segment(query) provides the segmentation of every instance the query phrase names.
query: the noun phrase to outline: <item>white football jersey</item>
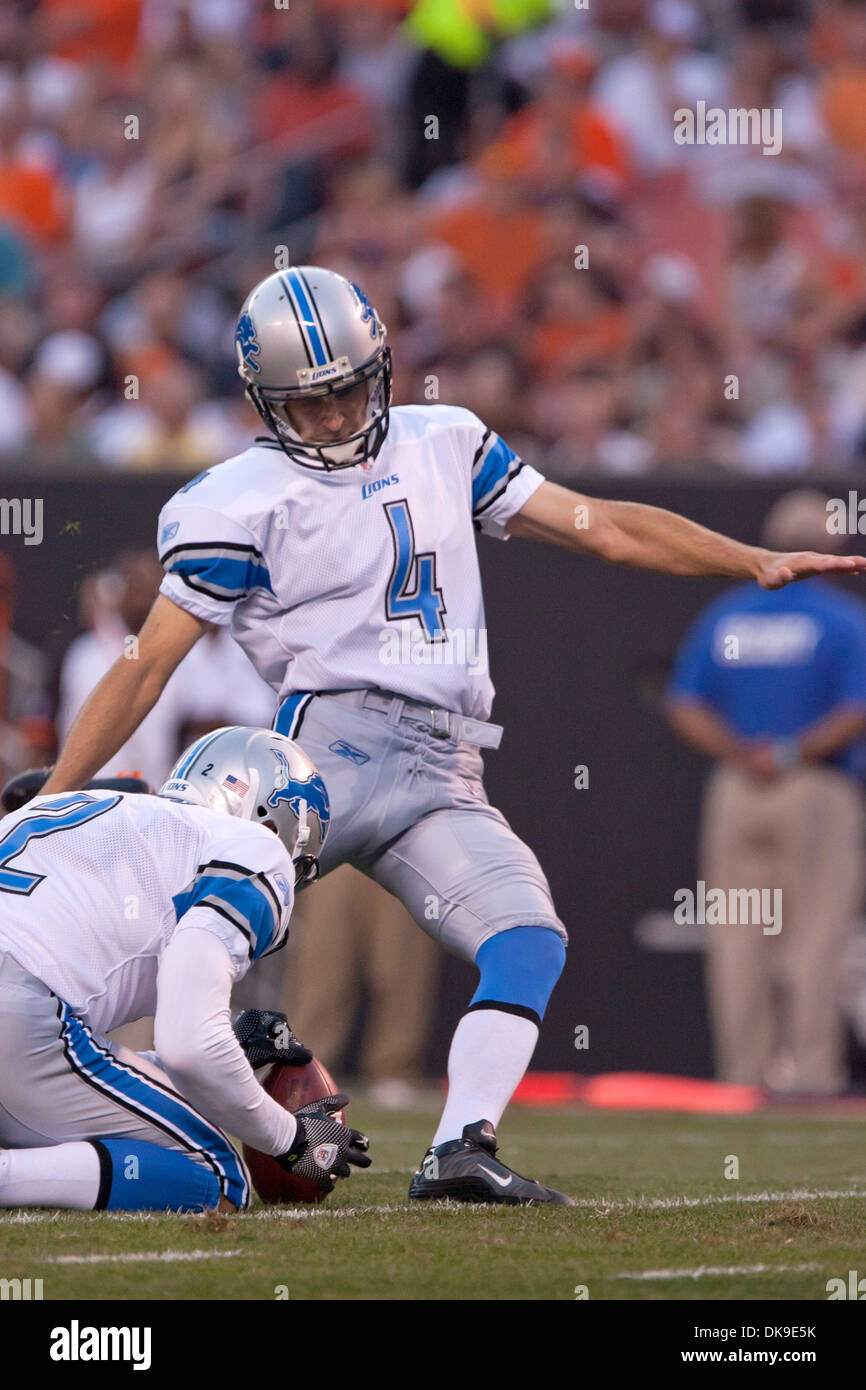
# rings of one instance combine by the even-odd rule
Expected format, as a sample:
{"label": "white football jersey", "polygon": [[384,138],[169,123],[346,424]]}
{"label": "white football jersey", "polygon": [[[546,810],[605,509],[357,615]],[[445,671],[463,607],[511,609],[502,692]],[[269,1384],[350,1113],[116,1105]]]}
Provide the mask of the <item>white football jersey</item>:
{"label": "white football jersey", "polygon": [[238,980],[253,962],[285,942],[294,893],[294,867],[282,842],[267,828],[219,812],[148,795],[90,791],[39,797],[0,821],[0,946],[100,1033],[156,1012],[156,979],[163,952],[176,930],[189,926],[205,928],[225,942]]}
{"label": "white football jersey", "polygon": [[159,516],[159,552],[166,574],[160,590],[178,605],[207,622],[226,624],[260,674],[282,698],[332,690],[380,688],[475,718],[488,718],[494,693],[489,676],[486,631],[475,530],[503,538],[505,525],[545,480],[468,410],[446,406],[393,408],[387,440],[372,464],[331,472],[316,471],[289,460],[275,441],[261,440],[248,450],[195,478],[171,498]]}

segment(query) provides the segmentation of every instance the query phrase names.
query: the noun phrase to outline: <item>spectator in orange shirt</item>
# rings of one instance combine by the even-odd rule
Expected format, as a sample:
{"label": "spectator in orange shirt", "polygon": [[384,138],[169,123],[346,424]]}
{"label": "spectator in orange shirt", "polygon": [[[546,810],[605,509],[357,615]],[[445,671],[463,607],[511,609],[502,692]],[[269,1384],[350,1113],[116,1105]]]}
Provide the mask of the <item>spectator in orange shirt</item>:
{"label": "spectator in orange shirt", "polygon": [[478,196],[434,218],[432,230],[435,237],[457,251],[463,268],[476,282],[488,300],[491,312],[496,320],[507,319],[513,313],[544,254],[543,220],[530,205],[516,154],[504,146],[494,146],[485,151],[478,164],[483,183]]}
{"label": "spectator in orange shirt", "polygon": [[141,15],[141,0],[39,0],[38,30],[42,48],[72,62],[92,63],[101,59],[110,65],[127,66],[136,55]]}
{"label": "spectator in orange shirt", "polygon": [[[371,118],[359,93],[353,88],[340,82],[335,76],[337,52],[319,28],[311,26],[284,58],[282,69],[269,79],[253,105],[252,119],[256,138],[261,141],[278,141],[308,126],[314,134],[323,123],[327,124],[328,136],[325,146],[333,156],[368,147],[371,133]],[[299,158],[303,151],[299,141],[297,151]]]}
{"label": "spectator in orange shirt", "polygon": [[26,237],[33,237],[45,245],[57,243],[66,231],[67,221],[65,202],[59,180],[50,167],[21,152],[20,143],[28,128],[28,108],[23,84],[19,84],[18,89],[7,94],[0,109],[0,221],[6,221]]}
{"label": "spectator in orange shirt", "polygon": [[536,100],[512,117],[506,127],[502,141],[515,153],[523,174],[547,189],[571,187],[578,175],[599,177],[619,190],[628,178],[628,162],[623,142],[605,117],[588,99],[588,91],[598,67],[597,58],[585,44],[572,40],[560,40],[553,49],[550,66],[542,75]]}
{"label": "spectator in orange shirt", "polygon": [[842,50],[837,61],[826,76],[822,85],[821,100],[823,115],[833,142],[845,154],[859,156],[866,154],[866,10],[852,5],[839,11],[838,20],[843,38]]}
{"label": "spectator in orange shirt", "polygon": [[531,341],[530,355],[532,366],[541,373],[575,368],[585,362],[616,358],[629,344],[629,327],[626,313],[590,268],[578,270],[569,264],[554,263],[546,271],[536,288],[536,307],[529,312],[536,325]]}

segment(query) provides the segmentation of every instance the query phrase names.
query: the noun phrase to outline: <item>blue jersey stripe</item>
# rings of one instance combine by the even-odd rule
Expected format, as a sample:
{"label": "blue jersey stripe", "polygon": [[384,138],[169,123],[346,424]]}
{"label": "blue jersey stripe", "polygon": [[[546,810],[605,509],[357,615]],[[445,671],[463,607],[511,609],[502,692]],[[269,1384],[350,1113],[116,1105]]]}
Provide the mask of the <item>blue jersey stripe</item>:
{"label": "blue jersey stripe", "polygon": [[490,448],[482,462],[477,475],[473,479],[472,492],[473,510],[477,509],[485,499],[507,476],[512,466],[519,461],[518,457],[500,437],[494,436],[495,442]]}
{"label": "blue jersey stripe", "polygon": [[223,1190],[228,1198],[242,1208],[249,1203],[249,1187],[243,1162],[227,1137],[179,1096],[175,1096],[165,1087],[117,1060],[94,1041],[91,1029],[62,1002],[60,1013],[64,1050],[74,1070],[95,1089],[176,1139],[189,1151],[201,1154],[208,1159],[220,1177]]}
{"label": "blue jersey stripe", "polygon": [[266,890],[249,877],[240,879],[222,877],[217,874],[201,873],[188,890],[172,897],[178,921],[195,906],[214,906],[218,911],[221,905],[229,910],[221,914],[248,938],[250,959],[258,960],[273,944],[279,928],[279,917]]}
{"label": "blue jersey stripe", "polygon": [[286,698],[279,707],[273,725],[274,731],[292,739],[298,731],[301,717],[308,701],[312,698],[311,692],[301,692]]}
{"label": "blue jersey stripe", "polygon": [[204,553],[199,555],[178,558],[170,564],[169,571],[186,580],[192,575],[206,584],[230,591],[232,596],[246,596],[252,589],[261,588],[273,593],[269,570],[253,558],[239,559]]}

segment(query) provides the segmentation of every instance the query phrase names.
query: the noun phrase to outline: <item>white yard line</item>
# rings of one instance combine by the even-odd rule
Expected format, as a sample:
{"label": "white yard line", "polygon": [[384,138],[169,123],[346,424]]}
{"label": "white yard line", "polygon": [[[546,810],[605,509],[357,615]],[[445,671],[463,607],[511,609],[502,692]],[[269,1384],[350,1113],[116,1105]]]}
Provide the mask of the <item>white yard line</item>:
{"label": "white yard line", "polygon": [[[312,1204],[296,1207],[270,1206],[245,1214],[225,1213],[227,1219],[252,1220],[300,1220],[318,1216],[334,1218],[404,1213],[417,1209],[408,1203],[349,1208],[327,1207]],[[15,1211],[0,1215],[0,1225],[67,1223],[81,1216],[90,1217],[96,1213],[64,1210],[60,1211]],[[162,1212],[100,1212],[100,1221],[119,1224],[143,1224],[164,1218],[170,1214]],[[457,1204],[449,1204],[440,1209],[458,1210]],[[190,1220],[205,1220],[208,1218],[189,1216]]]}
{"label": "white yard line", "polygon": [[39,1263],[59,1265],[88,1265],[108,1263],[162,1263],[191,1262],[214,1259],[224,1259],[259,1253],[238,1249],[225,1251],[221,1250],[215,1251],[195,1250],[191,1251],[133,1252],[113,1254],[63,1255],[43,1258]]}
{"label": "white yard line", "polygon": [[809,1191],[802,1188],[787,1191],[713,1195],[700,1197],[679,1196],[667,1198],[650,1198],[644,1197],[629,1199],[579,1198],[574,1200],[577,1207],[599,1212],[636,1210],[645,1211],[682,1209],[727,1204],[744,1204],[837,1199],[866,1199],[866,1190],[827,1190]]}
{"label": "white yard line", "polygon": [[[264,1221],[299,1220],[315,1216],[338,1218],[376,1215],[403,1214],[418,1210],[421,1203],[408,1203],[401,1204],[385,1204],[378,1206],[347,1208],[331,1208],[313,1205],[300,1207],[272,1206],[251,1213],[252,1219]],[[440,1210],[454,1211],[460,1209],[456,1204],[436,1204]],[[432,1204],[425,1203],[429,1211]]]}
{"label": "white yard line", "polygon": [[[680,1196],[661,1198],[643,1197],[620,1199],[598,1197],[575,1199],[575,1207],[595,1213],[686,1209],[728,1204],[760,1204],[780,1202],[850,1199],[866,1200],[866,1189],[841,1189],[819,1190],[794,1189],[786,1191],[766,1191],[754,1193],[710,1195],[698,1197]],[[467,1209],[460,1203],[446,1201],[433,1203],[382,1204],[344,1208],[321,1205],[304,1205],[297,1207],[270,1206],[236,1216],[240,1220],[301,1220],[313,1217],[337,1218],[375,1216],[417,1211],[453,1213]],[[11,1211],[0,1215],[0,1225],[65,1222],[93,1213],[73,1211]],[[163,1218],[168,1214],[159,1212],[100,1212],[100,1222],[140,1224]],[[226,1213],[228,1219],[236,1219],[232,1213]]]}
{"label": "white yard line", "polygon": [[684,1278],[698,1279],[704,1277],[733,1276],[746,1276],[767,1273],[809,1272],[820,1270],[824,1267],[814,1262],[781,1266],[760,1264],[744,1266],[731,1266],[723,1267],[701,1266],[693,1268],[658,1270],[650,1270],[620,1273],[606,1276],[611,1279],[648,1281],[657,1280],[670,1280]]}

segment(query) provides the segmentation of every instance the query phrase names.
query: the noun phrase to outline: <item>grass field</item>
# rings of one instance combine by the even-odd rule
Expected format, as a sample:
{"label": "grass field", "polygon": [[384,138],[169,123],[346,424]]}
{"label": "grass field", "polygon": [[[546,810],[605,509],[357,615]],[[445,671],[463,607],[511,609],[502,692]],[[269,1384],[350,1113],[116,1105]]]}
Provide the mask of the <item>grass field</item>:
{"label": "grass field", "polygon": [[[861,1120],[782,1111],[733,1117],[512,1108],[499,1130],[503,1157],[518,1170],[565,1190],[579,1201],[574,1209],[432,1206],[407,1202],[408,1180],[429,1139],[437,1111],[382,1112],[357,1101],[349,1114],[370,1134],[375,1167],[341,1184],[321,1208],[254,1208],[248,1215],[210,1218],[23,1212],[0,1215],[0,1277],[43,1278],[45,1299],[274,1299],[280,1285],[296,1299],[514,1299],[573,1300],[580,1284],[592,1300],[827,1299],[827,1279],[866,1272],[866,1171]],[[724,1177],[730,1155],[739,1159],[739,1179]]]}

